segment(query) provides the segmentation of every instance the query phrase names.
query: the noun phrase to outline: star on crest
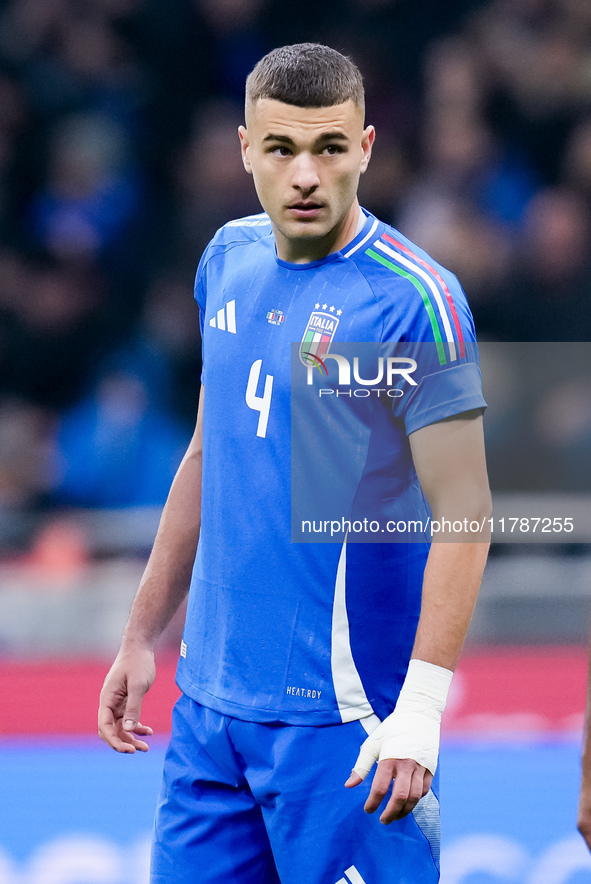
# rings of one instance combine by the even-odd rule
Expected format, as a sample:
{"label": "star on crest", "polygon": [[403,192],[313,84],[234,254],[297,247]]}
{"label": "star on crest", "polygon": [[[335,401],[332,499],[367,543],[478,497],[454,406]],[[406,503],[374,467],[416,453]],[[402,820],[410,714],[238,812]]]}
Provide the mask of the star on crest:
{"label": "star on crest", "polygon": [[315,304],[315,309],[319,309],[320,308],[320,304],[318,303]]}
{"label": "star on crest", "polygon": [[336,311],[337,316],[340,316],[341,315],[343,311],[340,309]]}
{"label": "star on crest", "polygon": [[327,303],[325,303],[322,305],[322,309],[325,310],[326,310],[328,306]]}
{"label": "star on crest", "polygon": [[329,312],[333,312],[335,311],[335,307],[333,306],[331,306]]}

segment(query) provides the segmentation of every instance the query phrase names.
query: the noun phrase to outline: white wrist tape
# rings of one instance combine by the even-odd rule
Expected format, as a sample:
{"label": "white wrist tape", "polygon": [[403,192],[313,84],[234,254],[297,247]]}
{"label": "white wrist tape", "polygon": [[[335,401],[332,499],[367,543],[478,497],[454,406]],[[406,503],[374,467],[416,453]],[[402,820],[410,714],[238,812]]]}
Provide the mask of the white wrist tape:
{"label": "white wrist tape", "polygon": [[440,724],[453,674],[450,670],[420,660],[412,659],[394,710],[362,744],[358,759],[353,769],[363,780],[376,762],[386,759],[412,759],[434,774],[436,770],[439,746]]}

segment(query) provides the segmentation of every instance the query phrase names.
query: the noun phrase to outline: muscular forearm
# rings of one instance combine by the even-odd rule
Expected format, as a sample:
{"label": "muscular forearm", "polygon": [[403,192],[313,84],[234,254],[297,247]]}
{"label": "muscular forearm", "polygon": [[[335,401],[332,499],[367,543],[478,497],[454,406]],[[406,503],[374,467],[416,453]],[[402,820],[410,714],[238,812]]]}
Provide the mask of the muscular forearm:
{"label": "muscular forearm", "polygon": [[137,643],[152,648],[188,592],[200,526],[202,445],[201,410],[194,436],[179,468],[171,488],[151,554],[131,609],[130,615],[123,634],[122,647]]}
{"label": "muscular forearm", "polygon": [[105,680],[101,693],[98,719],[99,736],[117,752],[130,753],[149,750],[148,744],[141,738],[152,733],[151,728],[140,721],[143,698],[155,679],[154,648],[157,640],[188,592],[200,527],[201,499],[203,389],[195,432],[172,485],[149,561],[134,600],[118,654]]}
{"label": "muscular forearm", "polygon": [[476,600],[488,552],[488,543],[474,543],[434,542],[431,547],[424,576],[421,613],[412,657],[449,669],[454,670],[461,652]]}
{"label": "muscular forearm", "polygon": [[[491,512],[491,502],[485,463],[482,418],[479,413],[467,412],[453,418],[423,428],[410,437],[414,461],[421,484],[429,502],[433,517],[444,529],[434,535],[424,575],[421,613],[412,657],[453,671],[457,663],[477,597],[489,547],[488,518]],[[466,530],[460,536],[454,532],[454,526],[466,524],[483,527],[476,535]]]}

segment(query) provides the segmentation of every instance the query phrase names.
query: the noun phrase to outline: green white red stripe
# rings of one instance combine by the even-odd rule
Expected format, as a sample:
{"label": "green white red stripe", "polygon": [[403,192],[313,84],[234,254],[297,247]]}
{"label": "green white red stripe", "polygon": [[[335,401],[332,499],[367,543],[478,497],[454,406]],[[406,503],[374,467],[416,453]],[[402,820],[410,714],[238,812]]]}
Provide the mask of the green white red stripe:
{"label": "green white red stripe", "polygon": [[330,343],[332,339],[331,335],[320,332],[315,332],[312,330],[308,330],[305,335],[303,340],[302,353],[305,355],[324,355],[327,351]]}
{"label": "green white red stripe", "polygon": [[455,328],[461,357],[465,357],[465,348],[463,334],[453,299],[446,282],[436,269],[431,266],[428,262],[420,258],[405,245],[384,232],[383,238],[394,245],[423,267],[427,269],[441,287],[445,295]]}
{"label": "green white red stripe", "polygon": [[[382,238],[373,242],[374,248],[367,249],[366,254],[402,277],[409,279],[420,294],[430,321],[440,364],[447,364],[446,343],[449,354],[449,361],[456,361],[458,357],[456,342],[446,307],[447,302],[456,332],[461,357],[465,355],[465,348],[461,328],[451,294],[444,280],[434,268],[401,243],[385,233]],[[406,253],[401,254],[390,247],[384,240],[388,241]]]}

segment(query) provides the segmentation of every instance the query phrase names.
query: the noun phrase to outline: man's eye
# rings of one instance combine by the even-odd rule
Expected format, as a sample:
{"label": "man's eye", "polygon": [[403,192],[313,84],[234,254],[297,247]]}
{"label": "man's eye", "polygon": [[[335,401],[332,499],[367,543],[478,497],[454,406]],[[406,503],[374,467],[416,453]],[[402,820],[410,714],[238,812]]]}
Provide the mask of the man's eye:
{"label": "man's eye", "polygon": [[291,152],[290,149],[284,146],[278,146],[271,149],[271,151],[274,155],[284,157],[289,156]]}
{"label": "man's eye", "polygon": [[324,148],[324,152],[329,155],[334,155],[342,153],[344,150],[343,146],[334,144],[336,145],[328,145]]}

